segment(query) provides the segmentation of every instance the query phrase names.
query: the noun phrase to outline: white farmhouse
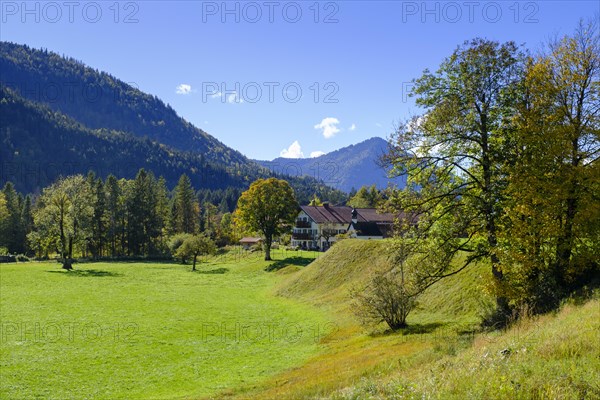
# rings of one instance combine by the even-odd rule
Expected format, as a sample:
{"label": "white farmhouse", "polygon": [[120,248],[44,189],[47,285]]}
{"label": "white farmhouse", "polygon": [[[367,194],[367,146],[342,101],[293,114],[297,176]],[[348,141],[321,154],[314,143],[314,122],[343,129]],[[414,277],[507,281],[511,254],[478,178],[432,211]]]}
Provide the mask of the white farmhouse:
{"label": "white farmhouse", "polygon": [[292,245],[307,249],[314,249],[327,250],[336,239],[336,235],[347,233],[352,237],[360,239],[382,239],[392,235],[394,220],[394,215],[389,213],[378,213],[376,209],[370,208],[354,208],[347,206],[330,206],[327,202],[320,206],[302,206],[292,233]]}

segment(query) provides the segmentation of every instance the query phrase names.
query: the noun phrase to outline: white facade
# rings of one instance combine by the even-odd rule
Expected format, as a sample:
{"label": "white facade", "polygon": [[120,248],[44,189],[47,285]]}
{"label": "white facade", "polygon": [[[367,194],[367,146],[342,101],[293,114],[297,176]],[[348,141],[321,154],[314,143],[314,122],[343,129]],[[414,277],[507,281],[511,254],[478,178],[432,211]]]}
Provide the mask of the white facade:
{"label": "white facade", "polygon": [[[298,216],[296,222],[294,229],[293,227],[291,245],[294,247],[299,247],[309,249],[326,249],[336,240],[335,236],[338,234],[346,233],[347,229],[347,224],[343,223],[328,223],[318,224],[307,214],[303,211],[301,211]],[[329,242],[325,239],[329,235]]]}

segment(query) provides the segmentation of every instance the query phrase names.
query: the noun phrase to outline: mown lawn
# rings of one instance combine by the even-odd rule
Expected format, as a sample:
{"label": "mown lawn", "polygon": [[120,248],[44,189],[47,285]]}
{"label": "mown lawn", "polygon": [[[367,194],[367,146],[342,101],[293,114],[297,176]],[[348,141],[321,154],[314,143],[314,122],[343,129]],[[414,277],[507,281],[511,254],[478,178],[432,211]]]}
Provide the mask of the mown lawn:
{"label": "mown lawn", "polygon": [[[42,398],[47,399],[153,399],[205,397],[240,387],[250,388],[267,378],[302,363],[320,351],[319,341],[330,322],[322,311],[307,304],[275,296],[272,287],[281,278],[277,273],[264,271],[271,264],[261,260],[259,254],[240,258],[213,259],[199,265],[199,272],[192,273],[189,266],[164,263],[101,263],[75,264],[76,271],[63,272],[56,263],[28,263],[0,266],[0,399]],[[296,252],[285,254],[275,251],[274,258],[280,261],[289,258],[291,264],[306,264],[312,255]]]}

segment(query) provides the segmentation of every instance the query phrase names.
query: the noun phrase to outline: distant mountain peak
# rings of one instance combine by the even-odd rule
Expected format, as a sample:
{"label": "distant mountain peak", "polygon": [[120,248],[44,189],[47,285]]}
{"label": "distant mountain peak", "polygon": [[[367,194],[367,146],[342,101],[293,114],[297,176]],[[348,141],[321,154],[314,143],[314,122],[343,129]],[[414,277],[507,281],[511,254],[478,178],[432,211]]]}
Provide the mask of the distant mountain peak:
{"label": "distant mountain peak", "polygon": [[388,142],[380,137],[373,137],[359,143],[347,146],[315,158],[287,158],[279,157],[271,161],[258,161],[256,162],[276,173],[298,176],[308,176],[323,180],[327,184],[347,192],[365,185],[369,186],[374,184],[381,189],[393,184],[403,188],[405,179],[400,178],[390,179],[379,163],[380,158],[387,152]]}

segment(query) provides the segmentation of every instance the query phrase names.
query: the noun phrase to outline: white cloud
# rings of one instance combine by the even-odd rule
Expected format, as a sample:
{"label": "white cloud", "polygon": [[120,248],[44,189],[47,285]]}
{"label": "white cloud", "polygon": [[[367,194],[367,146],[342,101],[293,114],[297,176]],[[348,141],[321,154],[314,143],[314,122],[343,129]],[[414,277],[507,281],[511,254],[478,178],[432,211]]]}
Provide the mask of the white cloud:
{"label": "white cloud", "polygon": [[227,102],[231,104],[234,103],[242,103],[245,101],[237,94],[239,93],[235,92],[227,96]]}
{"label": "white cloud", "polygon": [[350,131],[355,131],[357,128],[355,123],[352,123],[352,124],[349,128]]}
{"label": "white cloud", "polygon": [[310,157],[313,158],[315,158],[326,154],[325,152],[321,151],[314,151],[310,153]]}
{"label": "white cloud", "polygon": [[375,123],[375,126],[381,128],[382,126],[382,124],[380,123]]}
{"label": "white cloud", "polygon": [[224,104],[226,102],[230,104],[239,103],[244,103],[244,101],[239,95],[237,92],[229,92],[229,94],[224,93],[220,91],[210,95],[210,98],[215,99],[219,97]]}
{"label": "white cloud", "polygon": [[176,87],[176,93],[182,95],[187,95],[191,93],[192,92],[192,88],[191,85],[187,84],[181,84]]}
{"label": "white cloud", "polygon": [[304,158],[304,155],[301,149],[301,146],[298,141],[294,141],[287,149],[284,149],[280,152],[280,156],[284,158]]}
{"label": "white cloud", "polygon": [[313,127],[318,130],[322,130],[322,135],[327,139],[334,136],[341,130],[336,126],[341,122],[336,118],[328,117],[323,119],[320,123]]}

